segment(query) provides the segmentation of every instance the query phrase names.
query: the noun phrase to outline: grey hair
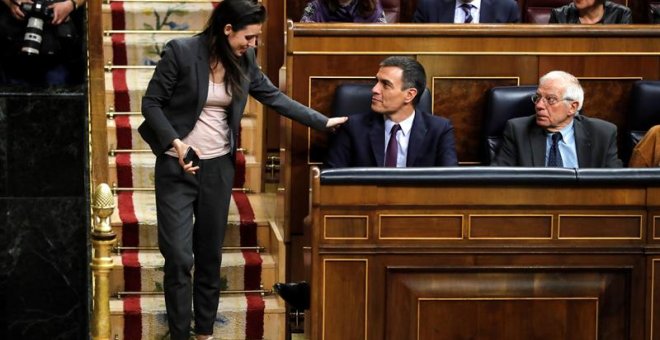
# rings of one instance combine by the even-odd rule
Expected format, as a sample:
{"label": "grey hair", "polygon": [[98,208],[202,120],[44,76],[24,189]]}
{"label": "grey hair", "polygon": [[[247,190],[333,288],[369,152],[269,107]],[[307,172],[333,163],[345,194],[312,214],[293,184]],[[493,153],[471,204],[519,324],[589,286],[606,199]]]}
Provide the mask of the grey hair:
{"label": "grey hair", "polygon": [[578,110],[579,112],[582,108],[584,100],[584,91],[577,78],[574,76],[564,71],[551,71],[544,75],[539,79],[539,85],[540,85],[547,81],[552,80],[557,80],[561,81],[564,87],[563,99],[573,100],[578,102]]}

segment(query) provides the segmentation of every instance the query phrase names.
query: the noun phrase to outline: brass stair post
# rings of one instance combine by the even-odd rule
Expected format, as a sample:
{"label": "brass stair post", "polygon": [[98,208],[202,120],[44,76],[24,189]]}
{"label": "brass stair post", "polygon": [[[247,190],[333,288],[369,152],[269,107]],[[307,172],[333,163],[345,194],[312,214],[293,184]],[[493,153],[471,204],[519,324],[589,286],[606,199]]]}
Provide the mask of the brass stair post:
{"label": "brass stair post", "polygon": [[109,301],[110,297],[109,284],[109,274],[113,266],[113,262],[111,253],[116,241],[116,236],[111,227],[110,222],[110,218],[115,207],[113,194],[109,185],[102,183],[96,187],[92,203],[94,224],[93,230],[91,235],[94,254],[92,260],[91,267],[94,279],[93,284],[94,290],[92,320],[92,339],[97,339],[110,340],[111,335],[110,320],[110,312]]}

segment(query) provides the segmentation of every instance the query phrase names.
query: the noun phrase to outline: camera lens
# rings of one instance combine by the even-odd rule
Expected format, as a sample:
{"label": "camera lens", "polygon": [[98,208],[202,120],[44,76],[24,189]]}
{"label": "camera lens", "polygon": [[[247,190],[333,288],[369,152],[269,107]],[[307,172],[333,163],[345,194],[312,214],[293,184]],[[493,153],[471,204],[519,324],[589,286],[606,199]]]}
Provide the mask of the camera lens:
{"label": "camera lens", "polygon": [[39,53],[42,41],[43,27],[44,22],[43,19],[33,16],[28,19],[28,23],[26,27],[24,38],[23,47],[21,48],[21,52],[30,55],[38,55]]}

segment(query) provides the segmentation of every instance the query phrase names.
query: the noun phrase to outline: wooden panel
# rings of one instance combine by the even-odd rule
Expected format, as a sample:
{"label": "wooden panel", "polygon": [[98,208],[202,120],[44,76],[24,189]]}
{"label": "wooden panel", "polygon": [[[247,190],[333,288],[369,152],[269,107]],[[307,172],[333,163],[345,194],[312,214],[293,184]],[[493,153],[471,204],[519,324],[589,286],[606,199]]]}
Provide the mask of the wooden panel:
{"label": "wooden panel", "polygon": [[556,339],[577,340],[598,339],[598,300],[594,298],[538,298],[504,299],[419,299],[419,328],[416,339],[539,339],[552,340]]}
{"label": "wooden panel", "polygon": [[[532,187],[510,186],[500,187],[490,186],[486,187],[472,186],[443,186],[442,194],[438,194],[438,188],[428,187],[411,188],[403,187],[378,187],[377,196],[383,204],[410,206],[410,204],[421,205],[453,205],[457,206],[466,205],[511,206],[534,206],[555,207],[561,205],[579,204],[585,206],[592,206],[596,207],[610,205],[644,204],[645,193],[644,189],[629,189],[613,190],[604,195],[602,189],[598,188]],[[354,187],[352,191],[357,191],[361,187]],[[332,204],[333,198],[325,202]],[[329,185],[330,190],[334,189]]]}
{"label": "wooden panel", "polygon": [[[420,54],[416,56],[418,61],[424,65],[427,75],[427,83],[431,86],[434,77],[445,77],[466,78],[470,77],[498,79],[499,78],[509,78],[513,77],[519,80],[520,85],[531,84],[536,84],[538,77],[537,71],[538,67],[538,57],[533,55],[463,55],[441,54]],[[497,64],[497,68],[492,66]]]}
{"label": "wooden panel", "polygon": [[607,215],[559,215],[559,226],[558,237],[561,239],[582,238],[589,239],[597,238],[618,239],[642,239],[642,226],[643,217],[640,215],[623,216]]}
{"label": "wooden panel", "polygon": [[656,239],[660,239],[660,216],[656,215],[657,216],[653,216],[652,221],[653,238]]}
{"label": "wooden panel", "polygon": [[528,239],[548,239],[552,238],[552,224],[553,220],[552,215],[470,215],[469,222],[469,239],[509,239],[513,238]]}
{"label": "wooden panel", "polygon": [[[630,272],[623,268],[618,269],[566,267],[559,268],[492,268],[390,268],[387,272],[387,295],[385,320],[387,339],[584,339],[629,339],[628,324],[631,310],[628,299],[630,279]],[[401,315],[409,316],[401,319]]]}
{"label": "wooden panel", "polygon": [[660,306],[660,259],[656,258],[652,258],[650,262],[651,269],[650,282],[650,294],[649,319],[649,339],[656,340],[660,339],[660,315],[657,311]]}
{"label": "wooden panel", "polygon": [[[570,37],[570,44],[556,42],[566,38],[559,35],[551,35],[546,31],[536,36],[532,35],[548,28],[541,25],[519,25],[516,29],[527,36],[516,37],[508,36],[497,36],[495,31],[503,26],[483,25],[474,30],[451,30],[452,25],[400,25],[388,27],[373,24],[371,28],[346,24],[344,25],[333,25],[334,30],[329,30],[313,38],[306,39],[302,36],[289,45],[290,49],[301,54],[332,50],[337,53],[354,55],[379,53],[394,54],[398,51],[405,51],[409,54],[439,54],[443,53],[475,55],[479,54],[490,55],[505,54],[528,55],[534,54],[551,55],[574,54],[596,55],[604,51],[616,53],[653,54],[660,50],[660,40],[646,37],[646,41],[642,41],[643,37],[627,37],[626,44],[621,44],[625,27],[616,28],[622,36],[602,36],[595,39],[587,35]],[[325,25],[298,24],[296,33],[303,33],[303,27],[315,33]],[[403,34],[406,27],[420,34],[413,39]],[[348,32],[351,28],[362,31],[356,34],[371,33],[366,40],[367,34],[360,37],[353,36]],[[342,30],[343,36],[337,36],[337,30]],[[443,33],[434,29],[443,27]],[[512,34],[510,26],[507,33]],[[582,32],[587,33],[582,26]],[[468,33],[478,33],[473,36]],[[394,39],[395,36],[404,39]]]}
{"label": "wooden panel", "polygon": [[433,101],[433,108],[434,114],[442,116],[451,120],[455,130],[457,155],[460,163],[480,163],[480,147],[484,108],[486,103],[486,94],[489,89],[498,86],[516,86],[519,82],[518,77],[500,78],[483,76],[483,78],[477,77],[434,77],[432,85]]}
{"label": "wooden panel", "polygon": [[354,186],[339,185],[335,186],[328,186],[327,189],[320,193],[320,199],[325,202],[332,202],[333,205],[341,205],[354,206],[360,204],[364,204],[367,202],[372,202],[378,199],[378,194],[376,186]]}
{"label": "wooden panel", "polygon": [[368,232],[368,216],[342,216],[324,215],[324,239],[366,239],[369,237]]}
{"label": "wooden panel", "polygon": [[462,239],[463,215],[391,215],[381,214],[379,224],[379,239],[430,239]]}
{"label": "wooden panel", "polygon": [[[660,65],[658,56],[620,55],[601,52],[601,55],[583,55],[579,56],[569,55],[563,56],[559,55],[547,56],[549,55],[539,56],[539,76],[553,70],[563,70],[581,78],[592,77],[607,77],[611,78],[622,77],[641,77],[648,80],[658,79]],[[623,47],[626,46],[619,41],[613,44]],[[649,38],[652,40],[658,39],[656,38]]]}
{"label": "wooden panel", "polygon": [[646,198],[648,206],[653,207],[660,207],[660,188],[653,187],[649,187],[647,190],[647,198]]}
{"label": "wooden panel", "polygon": [[367,272],[367,260],[341,259],[325,259],[323,263],[324,268],[323,279],[323,303],[322,339],[326,340],[367,339],[366,324],[367,296],[366,289],[368,283]]}

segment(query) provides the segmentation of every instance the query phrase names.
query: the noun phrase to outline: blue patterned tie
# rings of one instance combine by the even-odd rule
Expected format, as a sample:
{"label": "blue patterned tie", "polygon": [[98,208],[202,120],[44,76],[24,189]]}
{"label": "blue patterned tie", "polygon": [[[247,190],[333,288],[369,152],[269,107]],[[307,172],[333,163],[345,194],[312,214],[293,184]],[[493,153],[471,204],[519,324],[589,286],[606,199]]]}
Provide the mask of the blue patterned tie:
{"label": "blue patterned tie", "polygon": [[397,132],[400,128],[400,124],[396,124],[392,126],[390,133],[390,137],[387,145],[386,152],[385,167],[396,167],[397,165],[398,145],[396,137]]}
{"label": "blue patterned tie", "polygon": [[464,11],[465,15],[465,18],[464,23],[471,23],[473,20],[473,18],[471,14],[471,8],[474,7],[472,4],[464,3],[460,5],[460,8]]}
{"label": "blue patterned tie", "polygon": [[547,166],[550,167],[563,167],[563,163],[560,152],[558,147],[558,143],[562,138],[561,133],[557,132],[552,134],[551,139],[552,137],[552,144],[549,152]]}

